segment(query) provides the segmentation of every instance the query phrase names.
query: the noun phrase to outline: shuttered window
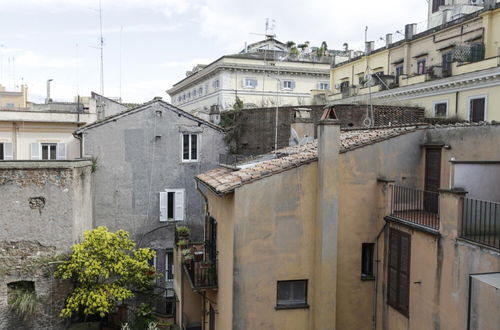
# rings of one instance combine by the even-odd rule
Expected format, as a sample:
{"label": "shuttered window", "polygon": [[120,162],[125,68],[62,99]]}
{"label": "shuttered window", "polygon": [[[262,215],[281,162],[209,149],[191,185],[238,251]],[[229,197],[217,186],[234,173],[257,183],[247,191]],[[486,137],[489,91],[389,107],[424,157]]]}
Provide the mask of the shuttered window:
{"label": "shuttered window", "polygon": [[6,143],[0,143],[0,160],[13,160],[13,147],[12,143],[10,143],[4,142]]}
{"label": "shuttered window", "polygon": [[185,189],[168,189],[163,192],[159,192],[159,221],[184,221],[185,205],[184,199],[185,193]]}
{"label": "shuttered window", "polygon": [[409,313],[409,287],[410,265],[410,259],[411,237],[410,235],[401,231],[391,228],[389,236],[389,262],[388,266],[389,270],[388,281],[388,304],[392,307],[408,317]]}

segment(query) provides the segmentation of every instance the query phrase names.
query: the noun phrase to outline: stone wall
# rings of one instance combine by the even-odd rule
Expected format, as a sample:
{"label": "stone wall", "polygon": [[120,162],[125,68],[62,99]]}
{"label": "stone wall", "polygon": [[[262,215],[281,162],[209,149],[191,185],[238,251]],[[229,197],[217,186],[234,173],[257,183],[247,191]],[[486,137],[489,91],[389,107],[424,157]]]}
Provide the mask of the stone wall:
{"label": "stone wall", "polygon": [[[59,261],[64,254],[69,252],[72,245],[82,239],[84,230],[92,229],[91,181],[91,171],[92,163],[88,161],[11,161],[9,162],[0,162],[0,194],[2,198],[2,208],[0,208],[0,329],[63,329],[67,323],[57,316],[64,304],[64,300],[71,286],[70,282],[53,279],[53,273]],[[14,312],[9,310],[8,299],[9,285],[21,281],[28,281],[34,284],[34,291],[38,300],[35,316],[22,321]]]}

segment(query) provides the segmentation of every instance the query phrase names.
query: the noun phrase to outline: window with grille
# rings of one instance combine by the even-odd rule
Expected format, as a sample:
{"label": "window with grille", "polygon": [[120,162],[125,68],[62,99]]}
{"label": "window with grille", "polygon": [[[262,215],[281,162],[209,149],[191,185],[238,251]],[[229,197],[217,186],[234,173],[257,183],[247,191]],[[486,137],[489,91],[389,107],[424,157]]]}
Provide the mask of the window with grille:
{"label": "window with grille", "polygon": [[410,269],[410,259],[411,237],[410,235],[404,232],[391,228],[389,234],[389,259],[388,268],[389,272],[388,279],[388,304],[392,307],[408,317],[409,313],[409,291]]}
{"label": "window with grille", "polygon": [[447,106],[448,106],[447,102],[439,102],[434,104],[434,116],[437,117],[446,117],[447,115]]}
{"label": "window with grille", "polygon": [[277,281],[277,309],[284,308],[304,308],[308,307],[307,302],[307,280],[289,280],[285,281]]}

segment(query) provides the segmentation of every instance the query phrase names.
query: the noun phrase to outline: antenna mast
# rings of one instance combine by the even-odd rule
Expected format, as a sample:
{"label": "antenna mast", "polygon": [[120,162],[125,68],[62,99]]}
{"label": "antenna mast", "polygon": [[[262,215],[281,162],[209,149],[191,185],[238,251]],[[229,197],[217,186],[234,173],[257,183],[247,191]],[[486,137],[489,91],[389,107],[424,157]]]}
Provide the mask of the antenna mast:
{"label": "antenna mast", "polygon": [[103,47],[104,43],[102,31],[102,11],[101,0],[99,0],[99,12],[100,32],[100,93],[103,97],[104,95],[104,82],[103,63]]}

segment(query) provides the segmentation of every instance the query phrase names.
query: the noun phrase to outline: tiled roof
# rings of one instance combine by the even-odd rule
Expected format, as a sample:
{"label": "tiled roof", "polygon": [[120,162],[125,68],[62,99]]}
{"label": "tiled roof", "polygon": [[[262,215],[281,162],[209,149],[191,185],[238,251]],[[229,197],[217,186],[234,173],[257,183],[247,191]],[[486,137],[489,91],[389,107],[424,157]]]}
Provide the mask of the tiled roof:
{"label": "tiled roof", "polygon": [[[200,174],[196,178],[218,194],[222,194],[230,192],[240,186],[295,167],[312,162],[317,160],[317,140],[300,146],[288,147],[278,150],[279,158],[270,158],[270,154],[264,155],[261,159],[268,159],[261,161],[257,160],[244,164],[240,164],[240,169],[237,170],[226,167],[220,167],[210,171]],[[341,144],[340,153],[345,152],[397,136],[417,130],[416,126],[364,130],[354,130],[341,132]]]}

